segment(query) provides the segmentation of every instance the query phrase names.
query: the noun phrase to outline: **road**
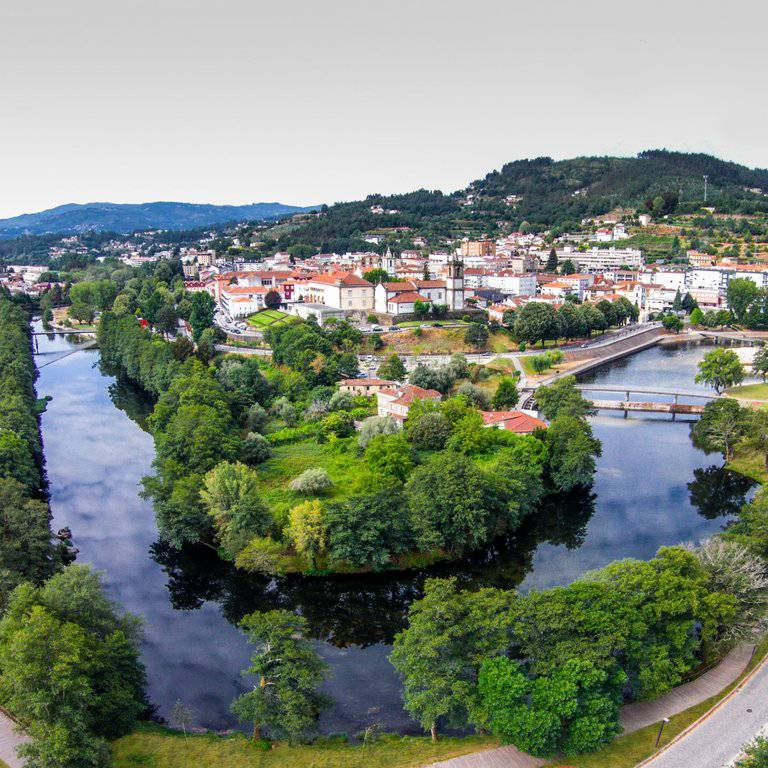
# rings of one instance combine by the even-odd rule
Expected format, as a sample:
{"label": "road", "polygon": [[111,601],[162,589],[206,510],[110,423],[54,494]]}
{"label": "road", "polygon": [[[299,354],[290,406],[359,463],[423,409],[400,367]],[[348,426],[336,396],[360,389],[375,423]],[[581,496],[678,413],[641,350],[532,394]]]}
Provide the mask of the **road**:
{"label": "road", "polygon": [[672,743],[655,757],[643,764],[651,768],[722,768],[729,767],[745,745],[768,724],[768,662],[764,661],[747,680],[728,697],[712,712],[688,733]]}

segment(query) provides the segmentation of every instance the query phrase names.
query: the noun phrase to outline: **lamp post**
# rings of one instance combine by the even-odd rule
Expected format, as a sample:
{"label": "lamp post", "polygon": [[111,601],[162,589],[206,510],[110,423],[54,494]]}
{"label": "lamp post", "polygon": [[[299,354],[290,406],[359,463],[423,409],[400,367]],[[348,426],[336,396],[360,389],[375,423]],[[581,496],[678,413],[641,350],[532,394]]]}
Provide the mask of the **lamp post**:
{"label": "lamp post", "polygon": [[669,718],[665,717],[661,721],[655,744],[655,749],[658,749],[663,730],[665,725],[669,723]]}

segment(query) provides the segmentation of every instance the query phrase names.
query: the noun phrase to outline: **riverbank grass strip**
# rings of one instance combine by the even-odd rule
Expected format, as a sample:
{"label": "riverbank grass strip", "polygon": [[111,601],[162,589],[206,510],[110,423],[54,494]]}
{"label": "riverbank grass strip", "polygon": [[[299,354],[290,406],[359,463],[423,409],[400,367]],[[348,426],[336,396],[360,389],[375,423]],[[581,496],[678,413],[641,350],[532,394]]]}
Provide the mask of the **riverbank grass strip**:
{"label": "riverbank grass strip", "polygon": [[266,749],[238,734],[228,737],[220,737],[212,734],[183,736],[180,732],[147,725],[112,744],[115,768],[135,768],[141,766],[148,768],[209,768],[412,768],[498,746],[497,740],[487,737],[444,738],[434,743],[427,737],[384,735],[371,744],[354,746],[331,739],[324,739],[312,745],[292,745],[277,743]]}
{"label": "riverbank grass strip", "polygon": [[[544,768],[558,768],[563,765],[575,768],[633,768],[656,752],[655,744],[661,721],[633,733],[617,738],[606,747],[596,752],[585,754],[549,764]],[[666,745],[707,712],[736,687],[760,662],[768,653],[768,640],[764,640],[756,649],[751,660],[742,674],[733,682],[716,695],[695,706],[673,716],[665,727],[659,745],[659,749]]]}

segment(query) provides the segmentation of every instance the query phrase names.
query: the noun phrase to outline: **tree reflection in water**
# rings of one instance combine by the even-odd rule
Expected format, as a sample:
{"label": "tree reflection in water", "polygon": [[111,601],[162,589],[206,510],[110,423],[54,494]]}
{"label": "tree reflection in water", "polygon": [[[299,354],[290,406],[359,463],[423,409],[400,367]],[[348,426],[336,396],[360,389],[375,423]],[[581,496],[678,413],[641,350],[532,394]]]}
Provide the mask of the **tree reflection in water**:
{"label": "tree reflection in water", "polygon": [[758,484],[752,479],[723,467],[713,465],[706,468],[698,468],[694,470],[694,480],[687,484],[691,503],[705,519],[712,520],[722,516],[735,516],[746,502],[750,491]]}
{"label": "tree reflection in water", "polygon": [[494,586],[513,589],[531,569],[534,551],[544,542],[576,549],[582,544],[587,524],[593,513],[595,497],[590,490],[581,489],[571,493],[550,497],[534,515],[513,535],[507,536],[457,562],[438,565],[417,571],[376,573],[317,577],[292,575],[272,578],[244,573],[220,558],[210,548],[200,545],[174,549],[161,540],[151,546],[151,555],[168,576],[168,588],[172,606],[178,610],[197,609],[207,602],[218,602],[226,619],[235,625],[246,613],[281,608],[299,612],[307,619],[313,637],[339,647],[362,646],[391,642],[396,632],[404,628],[409,604],[421,597],[424,580],[429,577],[455,576],[464,587]]}

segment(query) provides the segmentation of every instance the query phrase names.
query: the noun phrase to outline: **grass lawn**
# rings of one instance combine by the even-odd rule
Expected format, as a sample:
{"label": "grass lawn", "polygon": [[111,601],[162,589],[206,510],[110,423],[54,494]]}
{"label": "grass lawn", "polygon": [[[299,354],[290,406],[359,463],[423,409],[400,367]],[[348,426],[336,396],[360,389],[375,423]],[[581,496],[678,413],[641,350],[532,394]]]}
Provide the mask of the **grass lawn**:
{"label": "grass lawn", "polygon": [[422,324],[428,327],[432,327],[435,322],[437,322],[444,326],[449,324],[451,325],[466,326],[472,324],[459,319],[451,319],[435,320],[428,319],[420,321],[418,320],[410,321],[402,321],[394,323],[399,327],[404,328],[411,328],[421,326]]}
{"label": "grass lawn", "polygon": [[[631,768],[654,753],[654,747],[660,724],[658,722],[631,734],[619,737],[606,747],[599,751],[565,759],[546,766],[548,768],[565,765],[575,768]],[[768,640],[764,640],[757,648],[744,673],[735,681],[713,697],[670,718],[669,724],[665,726],[660,746],[667,744],[676,736],[703,715],[736,686],[762,659],[768,652]]]}
{"label": "grass lawn", "polygon": [[734,458],[726,464],[728,468],[753,479],[759,483],[764,484],[768,483],[768,472],[766,472],[765,459],[763,454],[750,448],[740,447],[736,449]]}
{"label": "grass lawn", "polygon": [[764,382],[739,386],[726,390],[725,394],[732,397],[742,400],[748,400],[759,401],[768,403],[768,382]]}
{"label": "grass lawn", "polygon": [[329,443],[318,443],[313,437],[301,442],[274,446],[272,457],[257,468],[264,501],[279,519],[293,507],[309,497],[292,491],[288,486],[293,479],[309,468],[322,467],[327,471],[333,483],[332,487],[322,495],[324,499],[343,499],[356,491],[362,472],[361,460],[356,457],[353,451],[344,450],[342,446]]}
{"label": "grass lawn", "polygon": [[248,325],[260,329],[264,329],[277,323],[292,321],[294,317],[278,310],[266,309],[248,317],[246,321]]}
{"label": "grass lawn", "polygon": [[383,736],[377,741],[366,746],[347,744],[325,740],[312,745],[292,746],[280,743],[268,750],[263,750],[241,735],[224,738],[211,735],[191,735],[185,739],[182,734],[154,726],[144,726],[112,744],[115,768],[192,768],[308,768],[411,768],[496,746],[498,742],[488,737],[443,738],[434,744],[426,737]]}

